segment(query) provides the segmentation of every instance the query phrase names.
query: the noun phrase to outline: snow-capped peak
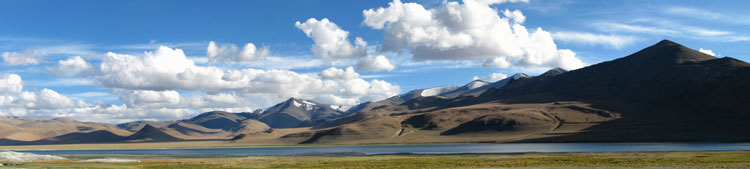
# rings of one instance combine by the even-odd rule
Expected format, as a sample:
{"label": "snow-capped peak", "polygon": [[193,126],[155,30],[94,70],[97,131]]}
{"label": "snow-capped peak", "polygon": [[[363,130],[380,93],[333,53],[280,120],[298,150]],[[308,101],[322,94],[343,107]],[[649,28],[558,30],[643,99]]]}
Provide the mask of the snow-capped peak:
{"label": "snow-capped peak", "polygon": [[529,76],[523,73],[517,73],[513,75],[510,77],[514,80],[516,80],[527,77]]}
{"label": "snow-capped peak", "polygon": [[490,84],[489,82],[486,82],[482,80],[476,80],[472,81],[466,85],[464,86],[471,90],[472,89],[480,88],[480,87]]}
{"label": "snow-capped peak", "polygon": [[298,102],[298,100],[294,99],[292,99],[292,102],[295,107],[299,107],[303,108],[308,111],[313,110],[316,106],[317,105],[313,103],[305,100],[301,100],[302,103]]}
{"label": "snow-capped peak", "polygon": [[451,85],[449,86],[442,86],[425,89],[420,93],[421,96],[426,97],[430,96],[434,96],[447,92],[454,90],[458,88],[458,86]]}

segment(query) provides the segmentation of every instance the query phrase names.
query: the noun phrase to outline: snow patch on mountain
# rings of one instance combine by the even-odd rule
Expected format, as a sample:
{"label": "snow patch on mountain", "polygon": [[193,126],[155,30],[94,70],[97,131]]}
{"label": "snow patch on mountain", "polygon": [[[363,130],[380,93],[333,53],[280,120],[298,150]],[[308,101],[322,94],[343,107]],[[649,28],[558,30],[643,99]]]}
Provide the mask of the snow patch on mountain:
{"label": "snow patch on mountain", "polygon": [[470,84],[465,85],[469,90],[479,88],[487,85],[491,83],[489,83],[481,80],[475,80],[469,83]]}
{"label": "snow patch on mountain", "polygon": [[529,77],[529,76],[523,73],[517,73],[512,76],[510,77],[514,80],[517,80],[522,78]]}
{"label": "snow patch on mountain", "polygon": [[352,105],[330,105],[331,108],[336,110],[344,112],[349,110],[349,109],[353,107]]}
{"label": "snow patch on mountain", "polygon": [[307,105],[313,105],[313,106],[317,104],[310,102],[306,100],[302,100],[303,103]]}
{"label": "snow patch on mountain", "polygon": [[458,88],[458,86],[451,85],[449,86],[442,86],[426,89],[422,91],[420,95],[424,97],[440,95],[440,94],[454,90]]}

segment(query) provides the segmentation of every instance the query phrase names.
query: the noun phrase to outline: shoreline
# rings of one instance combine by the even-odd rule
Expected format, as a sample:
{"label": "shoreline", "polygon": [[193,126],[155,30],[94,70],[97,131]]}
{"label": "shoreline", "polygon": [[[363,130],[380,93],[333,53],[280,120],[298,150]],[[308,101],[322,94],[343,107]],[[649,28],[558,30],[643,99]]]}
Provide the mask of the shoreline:
{"label": "shoreline", "polygon": [[72,144],[54,144],[32,145],[0,145],[0,151],[5,150],[126,150],[149,149],[198,149],[221,148],[254,148],[277,147],[332,147],[355,146],[389,146],[422,145],[454,145],[477,144],[663,144],[667,143],[672,144],[750,144],[750,141],[746,142],[734,141],[723,142],[719,141],[687,141],[683,142],[677,141],[655,142],[444,142],[422,143],[374,143],[352,144],[258,144],[236,143],[225,141],[170,141],[166,142],[150,142],[128,143],[94,143]]}
{"label": "shoreline", "polygon": [[625,143],[592,143],[499,143],[495,144],[485,143],[419,144],[341,145],[306,145],[298,146],[276,145],[250,145],[246,146],[242,145],[226,147],[176,147],[168,148],[150,147],[146,148],[134,146],[116,149],[94,148],[90,147],[86,148],[80,147],[85,145],[69,145],[63,149],[55,149],[48,147],[17,147],[13,148],[3,147],[0,151],[8,151],[25,152],[39,154],[67,155],[78,154],[88,154],[95,155],[99,154],[148,155],[197,155],[256,156],[310,153],[332,154],[339,153],[360,153],[366,155],[451,155],[474,154],[507,154],[530,153],[656,153],[683,152],[745,152],[750,151],[750,143],[692,142],[657,142]]}
{"label": "shoreline", "polygon": [[[65,160],[13,162],[2,161],[3,165],[21,168],[161,168],[321,168],[391,168],[395,166],[402,168],[545,168],[746,168],[750,167],[750,152],[651,152],[649,153],[535,153],[436,155],[401,154],[389,155],[343,156],[176,156],[154,155],[64,155]],[[93,162],[102,159],[120,160],[132,162]]]}

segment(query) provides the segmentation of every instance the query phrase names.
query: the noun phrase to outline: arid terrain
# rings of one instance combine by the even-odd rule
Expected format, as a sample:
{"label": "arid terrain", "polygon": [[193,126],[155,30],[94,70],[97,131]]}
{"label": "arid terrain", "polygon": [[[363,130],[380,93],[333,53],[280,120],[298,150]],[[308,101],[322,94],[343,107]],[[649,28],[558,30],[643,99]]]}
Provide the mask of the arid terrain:
{"label": "arid terrain", "polygon": [[115,125],[109,124],[81,122],[65,118],[46,120],[9,117],[0,118],[0,136],[2,145],[92,144],[97,146],[127,144],[137,147],[195,147],[194,143],[211,143],[203,146],[275,145],[312,144],[404,144],[534,142],[656,142],[689,141],[749,141],[748,122],[750,117],[744,108],[744,103],[750,103],[750,64],[729,57],[715,58],[668,40],[664,40],[629,56],[571,71],[554,69],[535,77],[520,74],[495,82],[473,81],[463,86],[445,86],[415,90],[380,101],[364,103],[348,107],[330,105],[299,99],[291,98],[267,109],[240,113],[216,111],[204,113],[189,119],[161,122],[139,121]]}

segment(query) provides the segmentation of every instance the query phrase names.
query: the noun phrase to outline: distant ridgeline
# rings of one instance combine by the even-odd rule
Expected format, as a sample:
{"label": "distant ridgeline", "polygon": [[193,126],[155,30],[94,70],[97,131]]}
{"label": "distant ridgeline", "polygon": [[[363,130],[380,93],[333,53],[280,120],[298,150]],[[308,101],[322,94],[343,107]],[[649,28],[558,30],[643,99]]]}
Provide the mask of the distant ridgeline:
{"label": "distant ridgeline", "polygon": [[349,106],[329,105],[306,100],[292,98],[266,109],[252,112],[234,113],[217,111],[204,113],[189,119],[162,122],[138,121],[114,125],[101,123],[81,122],[65,118],[43,120],[9,117],[0,118],[0,145],[126,142],[146,142],[200,140],[224,140],[228,143],[259,144],[302,144],[425,143],[483,142],[660,142],[683,141],[750,141],[750,115],[745,107],[750,101],[750,64],[730,57],[717,58],[694,50],[668,40],[663,41],[625,57],[570,71],[556,68],[534,77],[522,73],[494,82],[474,80],[463,86],[444,86],[414,90],[383,100]]}

